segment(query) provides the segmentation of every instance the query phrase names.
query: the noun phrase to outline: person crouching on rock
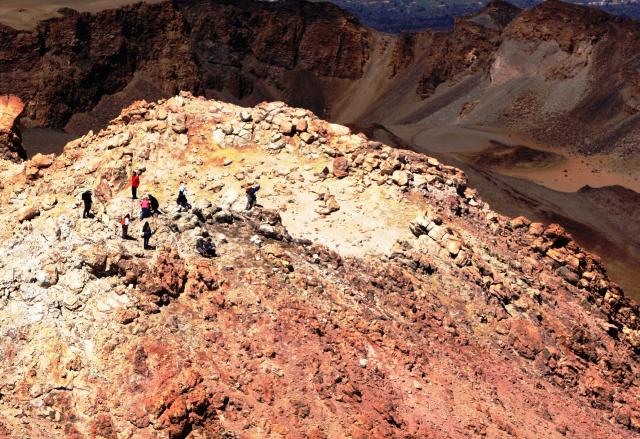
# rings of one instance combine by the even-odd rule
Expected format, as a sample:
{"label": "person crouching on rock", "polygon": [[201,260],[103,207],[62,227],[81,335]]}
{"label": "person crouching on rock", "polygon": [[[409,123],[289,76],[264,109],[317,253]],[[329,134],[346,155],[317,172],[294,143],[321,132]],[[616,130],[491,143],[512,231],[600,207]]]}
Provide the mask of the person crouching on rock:
{"label": "person crouching on rock", "polygon": [[146,197],[141,200],[140,207],[141,205],[141,210],[140,219],[142,220],[151,216],[151,204],[150,200]]}
{"label": "person crouching on rock", "polygon": [[130,224],[130,215],[126,214],[121,220],[122,233],[122,237],[123,239],[127,239],[129,238],[128,233],[128,228]]}
{"label": "person crouching on rock", "polygon": [[254,207],[257,201],[256,193],[260,190],[260,185],[256,183],[257,184],[248,184],[245,186],[245,190],[247,198],[247,203],[246,210],[249,211]]}
{"label": "person crouching on rock", "polygon": [[142,232],[143,240],[143,247],[145,250],[149,249],[153,248],[149,245],[149,241],[153,234],[153,232],[148,222],[149,221],[146,221],[143,226]]}
{"label": "person crouching on rock", "polygon": [[177,205],[182,209],[188,210],[192,207],[191,206],[188,202],[186,195],[186,191],[184,187],[185,186],[181,186],[179,190],[179,193],[177,199]]}
{"label": "person crouching on rock", "polygon": [[81,196],[84,203],[83,219],[84,218],[90,218],[91,216],[92,196],[91,191],[87,190],[88,191],[83,192]]}
{"label": "person crouching on rock", "polygon": [[216,249],[213,243],[210,238],[206,239],[200,238],[196,241],[196,250],[204,257],[208,258],[212,258],[216,256]]}
{"label": "person crouching on rock", "polygon": [[131,178],[131,185],[132,197],[133,199],[137,199],[137,190],[140,184],[140,179],[139,175],[137,171],[133,171],[133,174]]}
{"label": "person crouching on rock", "polygon": [[150,203],[151,211],[152,215],[157,215],[161,213],[159,209],[159,202],[153,195],[149,194],[148,193],[147,197]]}

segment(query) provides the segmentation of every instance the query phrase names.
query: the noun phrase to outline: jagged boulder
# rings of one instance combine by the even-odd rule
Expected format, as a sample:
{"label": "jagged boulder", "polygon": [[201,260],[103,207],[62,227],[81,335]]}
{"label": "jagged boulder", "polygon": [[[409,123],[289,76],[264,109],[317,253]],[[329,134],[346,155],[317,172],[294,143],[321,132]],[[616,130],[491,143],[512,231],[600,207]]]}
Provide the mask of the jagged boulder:
{"label": "jagged boulder", "polygon": [[22,137],[17,125],[18,118],[24,109],[24,105],[18,97],[14,96],[0,96],[0,158],[13,161],[21,161],[26,159],[27,155],[22,144]]}

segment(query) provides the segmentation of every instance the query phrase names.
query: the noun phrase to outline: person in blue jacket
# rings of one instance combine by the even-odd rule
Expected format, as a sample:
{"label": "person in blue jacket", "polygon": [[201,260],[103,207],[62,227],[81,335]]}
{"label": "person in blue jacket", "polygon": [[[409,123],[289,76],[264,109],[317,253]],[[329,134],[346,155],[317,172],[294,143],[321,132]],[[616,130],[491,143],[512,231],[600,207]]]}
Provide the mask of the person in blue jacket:
{"label": "person in blue jacket", "polygon": [[246,210],[249,211],[254,207],[257,201],[256,193],[260,190],[260,185],[256,183],[252,184],[249,184],[245,186],[245,190],[247,197],[247,203]]}
{"label": "person in blue jacket", "polygon": [[146,250],[151,248],[149,245],[149,241],[153,234],[153,232],[150,226],[148,221],[146,221],[143,226],[142,232],[144,249]]}

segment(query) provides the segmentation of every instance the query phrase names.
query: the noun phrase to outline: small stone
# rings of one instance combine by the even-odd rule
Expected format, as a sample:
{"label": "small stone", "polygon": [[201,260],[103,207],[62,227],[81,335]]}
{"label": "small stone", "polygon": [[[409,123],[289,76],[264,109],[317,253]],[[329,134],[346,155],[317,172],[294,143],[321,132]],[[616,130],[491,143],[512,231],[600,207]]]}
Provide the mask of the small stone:
{"label": "small stone", "polygon": [[116,315],[116,319],[119,323],[124,325],[132,323],[139,315],[138,311],[134,309],[123,309],[118,311]]}
{"label": "small stone", "polygon": [[300,119],[296,124],[296,130],[299,132],[304,132],[307,130],[308,126],[308,124],[306,120],[304,119]]}
{"label": "small stone", "polygon": [[510,220],[510,225],[513,229],[517,229],[525,227],[530,225],[531,221],[527,218],[522,216],[517,217]]}
{"label": "small stone", "polygon": [[409,227],[412,233],[417,237],[427,234],[429,230],[428,227],[431,221],[424,215],[419,215],[415,220],[410,223]]}
{"label": "small stone", "polygon": [[580,278],[579,277],[576,273],[571,270],[566,266],[563,266],[558,269],[558,275],[559,275],[568,282],[572,284],[577,284]]}
{"label": "small stone", "polygon": [[18,221],[22,223],[22,222],[29,221],[40,215],[40,210],[35,206],[27,206],[22,209],[17,213],[17,217]]}
{"label": "small stone", "polygon": [[366,368],[368,364],[368,363],[367,359],[363,358],[359,360],[359,366],[362,368]]}
{"label": "small stone", "polygon": [[393,172],[392,177],[392,181],[399,186],[407,186],[409,182],[409,174],[405,171],[404,171],[397,170]]}
{"label": "small stone", "polygon": [[329,210],[330,212],[334,212],[340,210],[340,206],[334,196],[330,196],[326,202],[326,206]]}
{"label": "small stone", "polygon": [[234,131],[234,129],[232,125],[227,123],[221,127],[222,132],[226,135],[232,135]]}
{"label": "small stone", "polygon": [[291,121],[282,121],[279,127],[279,132],[285,135],[291,135],[293,134],[295,130],[294,126]]}
{"label": "small stone", "polygon": [[315,137],[311,134],[307,132],[304,132],[300,134],[300,139],[307,144],[311,144],[313,142],[314,138]]}
{"label": "small stone", "polygon": [[444,228],[440,226],[435,226],[433,227],[432,227],[428,234],[428,236],[432,238],[435,241],[441,241],[444,236],[446,232]]}
{"label": "small stone", "polygon": [[166,120],[168,116],[168,115],[167,111],[163,108],[161,108],[157,110],[156,117],[159,120]]}
{"label": "small stone", "polygon": [[188,129],[186,125],[186,120],[184,116],[179,116],[173,121],[172,128],[174,132],[178,134],[182,134],[187,133]]}
{"label": "small stone", "polygon": [[80,301],[78,300],[78,296],[74,293],[70,291],[66,291],[63,296],[62,299],[63,305],[69,310],[74,310],[78,309],[81,305]]}
{"label": "small stone", "polygon": [[285,147],[284,143],[271,143],[266,147],[268,150],[275,151],[279,151]]}
{"label": "small stone", "polygon": [[38,153],[31,159],[31,163],[35,168],[40,169],[44,169],[50,167],[53,163],[55,158],[54,154],[45,155]]}
{"label": "small stone", "polygon": [[461,245],[460,241],[451,239],[447,241],[446,247],[452,257],[454,257],[458,255],[461,249]]}
{"label": "small stone", "polygon": [[339,178],[343,178],[347,176],[349,169],[349,165],[347,160],[345,156],[341,156],[336,158],[332,162],[332,172],[335,177]]}
{"label": "small stone", "polygon": [[384,175],[392,175],[396,169],[397,170],[400,166],[400,162],[396,160],[389,159],[382,162],[381,162],[379,166],[381,174]]}
{"label": "small stone", "polygon": [[250,242],[257,246],[261,246],[263,242],[259,237],[258,235],[254,235],[250,237]]}
{"label": "small stone", "polygon": [[100,300],[96,302],[96,308],[99,312],[106,313],[110,311],[111,309],[111,307],[106,303]]}

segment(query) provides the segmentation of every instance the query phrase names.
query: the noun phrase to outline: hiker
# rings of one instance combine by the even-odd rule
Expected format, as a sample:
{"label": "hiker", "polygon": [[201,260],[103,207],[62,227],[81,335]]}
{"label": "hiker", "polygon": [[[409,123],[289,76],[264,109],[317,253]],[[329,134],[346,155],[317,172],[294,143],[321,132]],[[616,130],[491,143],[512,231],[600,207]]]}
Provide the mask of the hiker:
{"label": "hiker", "polygon": [[191,208],[191,206],[188,202],[187,198],[186,197],[186,191],[184,187],[185,186],[181,186],[179,190],[179,192],[177,200],[177,205],[181,208],[183,208],[187,210]]}
{"label": "hiker", "polygon": [[260,184],[248,184],[245,186],[245,190],[247,197],[247,203],[246,210],[249,211],[255,206],[257,200],[256,195],[260,188]]}
{"label": "hiker", "polygon": [[216,249],[210,238],[206,239],[200,238],[196,241],[196,250],[204,257],[211,258],[216,256]]}
{"label": "hiker", "polygon": [[159,214],[161,213],[159,209],[159,203],[157,199],[152,195],[148,193],[147,197],[150,203],[151,211],[153,215]]}
{"label": "hiker", "polygon": [[133,199],[137,199],[137,190],[140,184],[140,179],[139,174],[137,171],[133,171],[133,174],[131,178],[131,183],[132,197]]}
{"label": "hiker", "polygon": [[126,214],[121,220],[122,232],[122,237],[123,239],[127,239],[129,238],[128,233],[128,228],[130,224],[130,214]]}
{"label": "hiker", "polygon": [[142,199],[140,203],[141,209],[140,219],[142,220],[151,216],[151,204],[150,200],[146,197]]}
{"label": "hiker", "polygon": [[86,190],[88,191],[83,192],[81,197],[84,203],[83,219],[84,218],[90,218],[91,216],[91,212],[90,214],[92,203],[92,195],[90,190]]}
{"label": "hiker", "polygon": [[149,242],[150,239],[153,234],[153,232],[148,222],[149,221],[146,221],[143,226],[142,232],[143,240],[143,246],[145,250],[150,249]]}

